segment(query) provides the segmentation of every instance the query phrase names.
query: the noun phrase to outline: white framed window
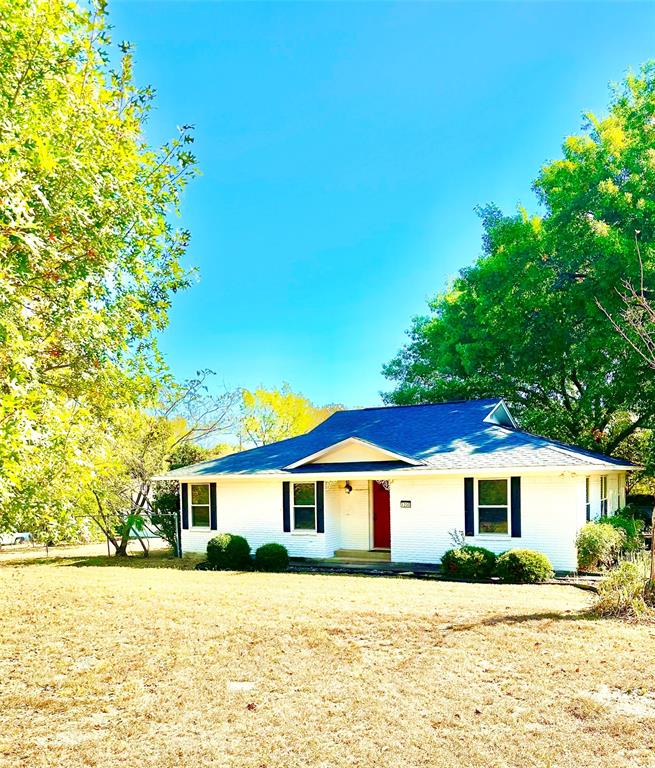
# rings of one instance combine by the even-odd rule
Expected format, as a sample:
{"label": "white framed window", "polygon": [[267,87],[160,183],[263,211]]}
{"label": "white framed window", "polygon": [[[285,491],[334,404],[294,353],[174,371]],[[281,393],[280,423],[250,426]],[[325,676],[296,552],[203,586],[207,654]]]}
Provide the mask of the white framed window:
{"label": "white framed window", "polygon": [[210,499],[209,484],[193,484],[190,486],[191,494],[190,504],[191,518],[191,528],[210,529]]}
{"label": "white framed window", "polygon": [[478,479],[477,484],[477,501],[478,535],[509,535],[510,531],[509,514],[509,478],[501,479]]}
{"label": "white framed window", "polygon": [[601,517],[607,517],[608,511],[608,476],[600,476],[600,511]]}
{"label": "white framed window", "polygon": [[585,516],[587,521],[591,521],[591,512],[590,489],[590,477],[585,477]]}
{"label": "white framed window", "polygon": [[316,484],[313,482],[299,482],[293,483],[292,494],[292,508],[293,512],[292,531],[303,531],[316,532]]}

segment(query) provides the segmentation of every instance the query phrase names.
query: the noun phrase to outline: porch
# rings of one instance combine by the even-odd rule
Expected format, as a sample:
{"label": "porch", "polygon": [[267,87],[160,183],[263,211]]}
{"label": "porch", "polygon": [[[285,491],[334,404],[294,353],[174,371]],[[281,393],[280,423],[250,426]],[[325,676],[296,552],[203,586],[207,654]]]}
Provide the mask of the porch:
{"label": "porch", "polygon": [[326,537],[325,558],[336,562],[344,562],[368,564],[391,562],[391,531],[389,482],[382,480],[345,480],[326,481],[325,486]]}
{"label": "porch", "polygon": [[334,562],[373,564],[383,563],[391,561],[391,549],[356,550],[348,549],[337,549],[334,553],[334,557],[329,559]]}

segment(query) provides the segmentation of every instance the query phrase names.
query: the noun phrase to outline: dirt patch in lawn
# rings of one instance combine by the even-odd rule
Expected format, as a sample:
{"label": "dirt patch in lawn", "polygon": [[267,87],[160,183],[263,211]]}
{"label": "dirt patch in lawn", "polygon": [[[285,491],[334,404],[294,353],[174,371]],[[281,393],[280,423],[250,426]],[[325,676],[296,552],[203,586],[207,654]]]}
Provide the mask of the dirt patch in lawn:
{"label": "dirt patch in lawn", "polygon": [[[655,680],[650,661],[655,650],[655,627],[591,619],[587,611],[593,596],[571,587],[480,585],[302,574],[242,574],[106,567],[81,568],[38,564],[0,567],[0,766],[15,768],[47,766],[280,768],[344,766],[501,767],[655,766],[651,704]],[[640,706],[626,707],[623,696],[637,693]]]}

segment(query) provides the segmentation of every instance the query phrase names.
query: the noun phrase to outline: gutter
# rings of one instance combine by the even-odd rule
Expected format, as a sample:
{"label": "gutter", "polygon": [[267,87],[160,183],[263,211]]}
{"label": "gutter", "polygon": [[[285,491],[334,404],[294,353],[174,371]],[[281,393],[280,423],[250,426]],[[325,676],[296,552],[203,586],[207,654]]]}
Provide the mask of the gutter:
{"label": "gutter", "polygon": [[633,471],[641,467],[633,465],[593,465],[564,465],[544,467],[526,466],[465,467],[455,468],[411,468],[398,470],[376,471],[357,471],[302,473],[276,471],[272,472],[242,473],[191,474],[183,476],[179,475],[162,475],[153,477],[152,480],[162,481],[197,482],[225,480],[238,481],[294,480],[300,481],[352,479],[396,479],[422,477],[457,476],[497,476],[501,473],[528,474],[569,474],[574,476],[601,475],[613,471]]}

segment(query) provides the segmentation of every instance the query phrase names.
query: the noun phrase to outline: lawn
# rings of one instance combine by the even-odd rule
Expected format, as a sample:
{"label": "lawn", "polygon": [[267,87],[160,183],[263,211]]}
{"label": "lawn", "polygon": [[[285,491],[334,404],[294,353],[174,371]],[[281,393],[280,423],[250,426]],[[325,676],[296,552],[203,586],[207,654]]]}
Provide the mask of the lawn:
{"label": "lawn", "polygon": [[462,766],[655,766],[655,627],[589,618],[590,595],[573,587],[474,585],[399,579],[293,574],[231,574],[155,568],[104,567],[79,557],[52,563],[7,561],[0,568],[0,766],[203,768],[207,766],[270,768],[365,766],[411,767]]}

